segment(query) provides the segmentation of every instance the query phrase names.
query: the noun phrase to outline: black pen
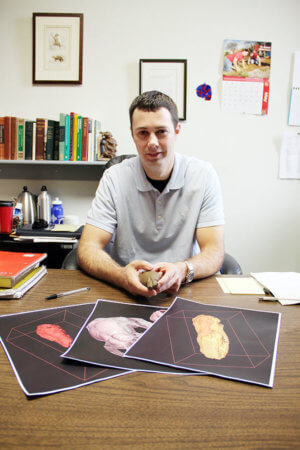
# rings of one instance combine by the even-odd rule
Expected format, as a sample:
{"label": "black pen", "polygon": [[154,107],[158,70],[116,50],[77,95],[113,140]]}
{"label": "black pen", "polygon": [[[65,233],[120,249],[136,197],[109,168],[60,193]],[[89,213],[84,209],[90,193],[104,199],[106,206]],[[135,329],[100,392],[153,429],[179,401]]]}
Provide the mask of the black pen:
{"label": "black pen", "polygon": [[280,297],[281,298],[275,297],[258,297],[259,301],[278,301],[282,300],[287,301],[296,301],[294,302],[299,301],[300,303],[300,299],[293,298],[292,300],[292,298]]}
{"label": "black pen", "polygon": [[86,287],[82,288],[70,291],[62,292],[64,293],[53,294],[45,298],[47,300],[54,299],[69,295],[84,291],[86,291],[90,290],[90,287]]}

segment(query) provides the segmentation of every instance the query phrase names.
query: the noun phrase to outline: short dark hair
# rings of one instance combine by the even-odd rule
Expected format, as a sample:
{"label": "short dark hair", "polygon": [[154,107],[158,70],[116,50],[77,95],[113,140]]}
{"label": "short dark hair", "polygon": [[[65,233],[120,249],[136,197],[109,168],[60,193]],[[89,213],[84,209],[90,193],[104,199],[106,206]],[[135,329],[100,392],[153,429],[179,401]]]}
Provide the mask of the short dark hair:
{"label": "short dark hair", "polygon": [[156,111],[163,107],[167,109],[170,113],[175,130],[179,121],[178,114],[178,110],[176,105],[174,101],[167,95],[161,92],[153,90],[143,93],[136,97],[131,104],[129,109],[130,123],[132,127],[132,119],[133,113],[135,109],[139,109],[145,111]]}

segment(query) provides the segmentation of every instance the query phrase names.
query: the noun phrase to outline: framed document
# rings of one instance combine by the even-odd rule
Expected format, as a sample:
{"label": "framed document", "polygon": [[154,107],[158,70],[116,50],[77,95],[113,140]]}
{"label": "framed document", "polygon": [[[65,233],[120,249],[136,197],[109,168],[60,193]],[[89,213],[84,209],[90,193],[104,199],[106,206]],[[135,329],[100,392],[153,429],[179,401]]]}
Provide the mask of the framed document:
{"label": "framed document", "polygon": [[33,84],[82,84],[83,34],[83,14],[49,13],[33,13]]}
{"label": "framed document", "polygon": [[155,90],[162,92],[168,95],[173,99],[177,106],[180,120],[186,120],[186,97],[187,63],[187,59],[140,59],[139,68],[139,93]]}

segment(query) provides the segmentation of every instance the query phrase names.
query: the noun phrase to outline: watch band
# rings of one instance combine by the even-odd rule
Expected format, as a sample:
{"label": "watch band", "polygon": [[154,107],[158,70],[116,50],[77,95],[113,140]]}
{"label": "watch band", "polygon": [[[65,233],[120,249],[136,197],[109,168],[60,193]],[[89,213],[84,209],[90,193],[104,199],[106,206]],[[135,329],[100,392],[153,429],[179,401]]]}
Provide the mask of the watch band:
{"label": "watch band", "polygon": [[185,279],[185,283],[189,283],[193,280],[194,276],[194,268],[192,264],[188,261],[184,261],[187,267],[187,271]]}

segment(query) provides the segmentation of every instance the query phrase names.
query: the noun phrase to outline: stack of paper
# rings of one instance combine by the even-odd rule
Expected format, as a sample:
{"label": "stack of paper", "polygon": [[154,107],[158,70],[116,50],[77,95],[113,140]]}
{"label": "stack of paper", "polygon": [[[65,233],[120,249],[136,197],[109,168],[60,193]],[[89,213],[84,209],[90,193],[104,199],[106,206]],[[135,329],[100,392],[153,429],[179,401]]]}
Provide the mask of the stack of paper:
{"label": "stack of paper", "polygon": [[50,242],[55,243],[65,243],[76,244],[79,240],[73,237],[72,237],[44,236],[33,236],[25,235],[27,236],[22,236],[14,237],[15,242],[16,241],[28,241],[38,243]]}
{"label": "stack of paper", "polygon": [[19,282],[12,288],[8,289],[4,288],[0,288],[0,299],[20,298],[32,287],[48,272],[45,266],[40,266],[32,271]]}
{"label": "stack of paper", "polygon": [[31,224],[28,224],[18,230],[15,235],[13,235],[14,240],[20,241],[41,242],[46,242],[65,243],[76,244],[81,235],[82,230],[84,226],[76,226],[65,224],[59,224],[49,228],[43,229],[33,229]]}
{"label": "stack of paper", "polygon": [[252,273],[251,275],[254,277],[274,295],[282,305],[291,305],[295,304],[300,303],[300,273],[292,272],[262,272],[260,273]]}
{"label": "stack of paper", "polygon": [[234,278],[226,277],[216,277],[217,280],[223,291],[223,292],[233,294],[245,294],[264,295],[265,293],[263,288],[254,278],[250,277],[232,277]]}
{"label": "stack of paper", "polygon": [[18,252],[0,251],[0,287],[5,288],[12,288],[34,269],[39,267],[41,261],[47,257],[47,253]]}

